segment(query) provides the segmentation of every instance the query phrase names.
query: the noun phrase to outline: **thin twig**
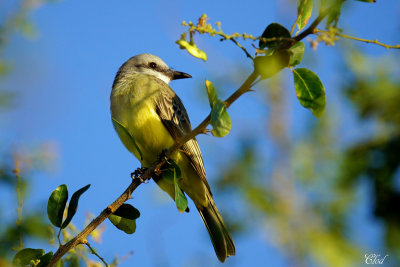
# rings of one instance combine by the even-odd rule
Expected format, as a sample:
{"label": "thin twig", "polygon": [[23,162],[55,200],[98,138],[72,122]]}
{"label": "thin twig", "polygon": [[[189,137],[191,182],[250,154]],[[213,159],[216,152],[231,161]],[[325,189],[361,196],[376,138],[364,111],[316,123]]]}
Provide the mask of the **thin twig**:
{"label": "thin twig", "polygon": [[60,247],[62,244],[60,239],[60,235],[62,230],[62,229],[60,226],[57,236],[57,237]]}
{"label": "thin twig", "polygon": [[92,254],[93,254],[99,258],[104,264],[106,267],[110,267],[109,266],[105,260],[91,247],[90,243],[86,240],[85,245],[88,247]]}
{"label": "thin twig", "polygon": [[[391,49],[389,48],[396,49],[400,49],[400,45],[389,45],[379,42],[377,39],[373,40],[365,39],[351,36],[336,32],[337,33],[332,33],[335,35],[344,38],[359,41],[367,43],[372,43],[383,47],[387,49]],[[331,32],[323,30],[318,29],[314,29],[314,32],[326,33],[327,34],[331,33]]]}
{"label": "thin twig", "polygon": [[244,47],[238,42],[233,38],[229,39],[233,42],[240,48],[244,51],[247,57],[253,59],[253,58],[248,52],[245,47]]}

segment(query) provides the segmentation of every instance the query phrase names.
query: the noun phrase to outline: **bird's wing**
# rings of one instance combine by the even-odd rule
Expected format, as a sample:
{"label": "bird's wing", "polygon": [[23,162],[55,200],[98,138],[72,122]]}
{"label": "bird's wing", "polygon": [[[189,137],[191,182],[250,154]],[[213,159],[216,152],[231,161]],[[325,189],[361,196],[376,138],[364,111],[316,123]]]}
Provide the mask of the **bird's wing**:
{"label": "bird's wing", "polygon": [[[173,138],[173,139],[177,141],[191,131],[191,126],[187,112],[179,97],[169,88],[166,90],[160,90],[160,94],[156,101],[156,111],[165,126]],[[180,148],[190,160],[191,164],[211,193],[210,188],[206,179],[206,175],[203,161],[200,149],[196,139],[191,139]]]}

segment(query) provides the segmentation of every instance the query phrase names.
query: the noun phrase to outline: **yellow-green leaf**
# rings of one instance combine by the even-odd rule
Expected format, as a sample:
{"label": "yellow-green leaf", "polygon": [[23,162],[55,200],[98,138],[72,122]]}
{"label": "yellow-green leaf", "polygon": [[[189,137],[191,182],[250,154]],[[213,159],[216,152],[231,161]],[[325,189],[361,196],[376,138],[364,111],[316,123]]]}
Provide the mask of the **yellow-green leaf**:
{"label": "yellow-green leaf", "polygon": [[211,82],[207,80],[206,79],[205,83],[207,91],[209,101],[210,105],[211,109],[212,108],[216,100],[218,99],[217,94],[215,88]]}
{"label": "yellow-green leaf", "polygon": [[295,89],[297,97],[299,101],[302,106],[311,110],[314,115],[318,117],[322,115],[324,111],[325,107],[326,99],[324,86],[318,76],[313,72],[307,69],[303,68],[298,68],[293,70],[294,80]]}
{"label": "yellow-green leaf", "polygon": [[298,42],[294,45],[288,50],[290,54],[289,66],[292,67],[298,65],[302,60],[304,54],[305,48],[305,47],[304,43],[300,41],[301,42]]}
{"label": "yellow-green leaf", "polygon": [[270,56],[261,56],[257,57],[254,59],[254,63],[255,71],[264,79],[271,77],[275,75],[281,71],[284,68],[289,66],[290,57],[290,53],[288,51],[284,50],[285,51],[280,51]]}
{"label": "yellow-green leaf", "polygon": [[299,0],[297,8],[297,17],[298,15],[297,21],[298,29],[299,31],[305,27],[309,20],[311,16],[312,12],[313,5],[313,1],[311,0]]}
{"label": "yellow-green leaf", "polygon": [[128,234],[132,234],[135,232],[136,228],[136,219],[140,217],[140,212],[136,208],[129,204],[124,203],[111,215],[109,216],[109,220],[119,229],[123,231]]}
{"label": "yellow-green leaf", "polygon": [[223,137],[227,135],[230,132],[231,128],[231,121],[225,105],[223,101],[222,101],[218,99],[214,102],[211,113],[211,120],[210,122],[213,127],[212,131],[211,131],[214,136],[219,137]]}
{"label": "yellow-green leaf", "polygon": [[205,61],[207,60],[207,54],[202,50],[197,47],[195,43],[190,43],[183,39],[181,39],[175,42],[180,46],[181,49],[185,49],[193,56],[201,59]]}
{"label": "yellow-green leaf", "polygon": [[178,175],[177,168],[174,168],[174,175],[175,193],[175,201],[177,209],[182,213],[187,209],[188,205],[188,201],[184,193],[181,189],[179,185],[179,179],[183,179],[179,176]]}

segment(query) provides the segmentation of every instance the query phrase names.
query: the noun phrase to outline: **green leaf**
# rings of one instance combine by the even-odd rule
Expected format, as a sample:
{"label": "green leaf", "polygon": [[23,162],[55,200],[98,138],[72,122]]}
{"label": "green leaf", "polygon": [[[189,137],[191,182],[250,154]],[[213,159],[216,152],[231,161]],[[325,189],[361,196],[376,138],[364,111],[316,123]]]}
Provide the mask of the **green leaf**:
{"label": "green leaf", "polygon": [[133,145],[133,147],[135,147],[138,152],[140,156],[141,162],[143,159],[143,155],[137,144],[134,139],[126,128],[120,122],[113,118],[112,117],[112,122],[115,129],[120,137],[121,140],[125,140],[131,143],[128,147]]}
{"label": "green leaf", "polygon": [[208,60],[207,59],[207,54],[202,50],[197,47],[195,43],[190,43],[185,40],[185,39],[181,39],[175,42],[180,46],[181,49],[185,49],[193,56],[201,59],[204,61]]}
{"label": "green leaf", "polygon": [[210,122],[213,127],[212,131],[211,131],[214,136],[219,137],[223,137],[227,135],[230,132],[231,128],[231,121],[225,105],[223,101],[217,99],[215,102],[211,112],[211,120]]}
{"label": "green leaf", "polygon": [[297,21],[298,29],[299,31],[305,27],[309,20],[311,16],[313,7],[313,0],[299,0],[297,8],[297,14],[298,18]]}
{"label": "green leaf", "polygon": [[307,69],[303,68],[298,68],[293,70],[294,78],[295,89],[297,97],[301,105],[306,108],[310,109],[315,116],[318,117],[322,115],[324,111],[325,107],[325,90],[323,85],[318,76],[313,72]]}
{"label": "green leaf", "polygon": [[184,193],[181,189],[179,185],[179,180],[182,179],[181,174],[180,168],[175,164],[176,166],[174,169],[174,174],[175,194],[175,201],[177,209],[182,213],[187,209],[188,205],[188,201]]}
{"label": "green leaf", "polygon": [[51,223],[55,226],[60,228],[62,223],[63,215],[66,204],[68,197],[68,191],[67,186],[64,184],[58,187],[54,190],[49,198],[47,206],[47,211],[48,217]]}
{"label": "green leaf", "polygon": [[136,228],[136,219],[140,217],[140,211],[135,208],[132,205],[124,203],[111,215],[109,216],[109,220],[119,229],[123,231],[128,234],[132,234],[135,232]]}
{"label": "green leaf", "polygon": [[48,266],[48,265],[50,262],[53,256],[53,252],[49,252],[39,258],[40,262],[39,263],[36,267],[44,267]]}
{"label": "green leaf", "polygon": [[168,161],[163,165],[161,170],[163,179],[170,184],[174,184],[174,170],[177,169],[175,172],[177,172],[179,177],[181,176],[181,172],[179,167],[172,159],[168,159]]}
{"label": "green leaf", "polygon": [[259,42],[259,48],[261,49],[265,49],[263,48],[268,47],[269,48],[278,46],[289,41],[288,38],[291,38],[290,32],[284,27],[281,25],[277,23],[270,23],[265,30],[262,35],[263,38],[272,39],[270,38],[275,38],[276,40],[265,41],[261,38]]}
{"label": "green leaf", "polygon": [[264,79],[271,77],[275,75],[281,71],[284,68],[289,66],[290,57],[290,53],[286,50],[284,50],[276,53],[270,56],[261,56],[257,57],[254,59],[254,63],[255,71]]}
{"label": "green leaf", "polygon": [[87,191],[90,186],[90,184],[88,184],[88,185],[80,189],[73,194],[70,201],[68,209],[67,216],[64,222],[63,223],[61,228],[65,228],[70,222],[75,214],[77,210],[79,199],[82,194]]}
{"label": "green leaf", "polygon": [[305,47],[304,43],[300,41],[301,42],[298,42],[294,45],[288,50],[290,54],[289,66],[292,67],[297,65],[300,63],[301,63],[304,53],[305,49]]}
{"label": "green leaf", "polygon": [[38,249],[27,248],[20,250],[14,257],[12,263],[15,266],[24,266],[31,265],[31,261],[36,262],[40,259],[39,258],[43,256],[45,252],[43,249]]}
{"label": "green leaf", "polygon": [[[335,27],[339,19],[341,12],[342,5],[345,0],[334,0],[335,3],[331,5],[330,10],[327,16],[326,23],[327,28],[333,24]],[[323,7],[326,8],[328,7]]]}
{"label": "green leaf", "polygon": [[216,100],[218,99],[217,94],[217,93],[214,86],[213,85],[210,81],[206,80],[205,83],[207,91],[209,102],[210,103],[210,107],[212,108]]}

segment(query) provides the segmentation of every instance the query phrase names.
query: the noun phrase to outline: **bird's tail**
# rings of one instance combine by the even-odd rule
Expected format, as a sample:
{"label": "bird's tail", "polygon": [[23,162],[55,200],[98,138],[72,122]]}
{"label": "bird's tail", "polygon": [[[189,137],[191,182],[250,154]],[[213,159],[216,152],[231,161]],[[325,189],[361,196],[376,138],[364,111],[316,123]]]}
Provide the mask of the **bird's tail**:
{"label": "bird's tail", "polygon": [[209,201],[209,205],[206,207],[197,207],[203,221],[208,231],[217,256],[220,261],[224,262],[227,257],[235,255],[235,246],[231,236],[211,196],[208,196]]}

